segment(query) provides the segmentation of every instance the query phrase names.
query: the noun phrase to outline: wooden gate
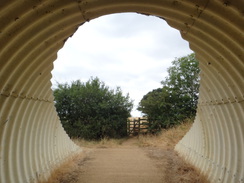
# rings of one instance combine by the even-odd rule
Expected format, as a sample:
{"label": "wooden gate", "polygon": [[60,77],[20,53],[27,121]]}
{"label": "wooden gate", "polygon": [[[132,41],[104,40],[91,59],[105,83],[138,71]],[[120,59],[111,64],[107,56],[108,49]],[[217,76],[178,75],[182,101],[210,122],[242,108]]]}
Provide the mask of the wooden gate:
{"label": "wooden gate", "polygon": [[149,124],[147,120],[147,118],[133,117],[132,117],[128,119],[127,126],[128,134],[131,135],[137,135],[141,133],[146,133],[148,132],[148,128]]}

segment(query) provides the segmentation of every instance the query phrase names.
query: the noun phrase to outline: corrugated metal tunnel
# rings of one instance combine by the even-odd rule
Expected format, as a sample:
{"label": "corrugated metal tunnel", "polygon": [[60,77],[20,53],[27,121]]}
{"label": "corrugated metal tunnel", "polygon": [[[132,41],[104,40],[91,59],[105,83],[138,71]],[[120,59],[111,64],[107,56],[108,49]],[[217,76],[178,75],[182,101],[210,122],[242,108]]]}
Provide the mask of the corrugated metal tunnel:
{"label": "corrugated metal tunnel", "polygon": [[244,182],[244,50],[244,0],[122,0],[1,0],[0,5],[0,183],[34,182],[41,178],[49,175],[50,171],[67,157],[80,150],[70,140],[62,128],[54,106],[50,80],[53,67],[53,62],[56,58],[57,51],[62,48],[66,40],[85,22],[103,15],[122,12],[135,12],[157,16],[165,19],[171,27],[178,29],[184,39],[188,41],[192,50],[196,52],[200,64],[201,72],[200,95],[197,114],[194,125],[188,133],[175,148],[184,158],[204,172],[212,182]]}

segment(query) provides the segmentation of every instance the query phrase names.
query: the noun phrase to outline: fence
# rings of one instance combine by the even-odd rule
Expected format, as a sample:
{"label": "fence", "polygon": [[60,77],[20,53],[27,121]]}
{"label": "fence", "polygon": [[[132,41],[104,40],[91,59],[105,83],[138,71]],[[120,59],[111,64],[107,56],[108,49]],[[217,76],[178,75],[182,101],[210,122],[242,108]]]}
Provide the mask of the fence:
{"label": "fence", "polygon": [[128,134],[131,135],[137,135],[141,133],[147,133],[148,131],[149,123],[145,117],[144,118],[136,117],[135,118],[131,117],[132,118],[129,118],[127,122],[127,126]]}

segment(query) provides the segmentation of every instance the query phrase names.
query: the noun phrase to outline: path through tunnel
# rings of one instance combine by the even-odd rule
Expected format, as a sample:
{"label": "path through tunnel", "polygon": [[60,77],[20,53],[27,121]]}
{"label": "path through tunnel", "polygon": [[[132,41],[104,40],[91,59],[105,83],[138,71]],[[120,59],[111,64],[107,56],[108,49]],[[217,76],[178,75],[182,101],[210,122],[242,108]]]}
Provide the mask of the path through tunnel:
{"label": "path through tunnel", "polygon": [[159,0],[148,1],[144,0],[93,0],[75,1],[65,0],[61,1],[53,0],[48,1],[32,0],[13,0],[0,2],[0,128],[0,182],[33,182],[39,179],[47,177],[52,169],[73,153],[80,151],[78,147],[72,143],[64,131],[60,123],[54,106],[50,80],[53,67],[53,62],[56,58],[57,51],[62,48],[66,40],[75,33],[78,27],[85,22],[103,15],[124,12],[135,12],[157,16],[165,19],[170,26],[179,30],[183,39],[187,40],[200,62],[201,73],[200,94],[197,113],[193,127],[174,149],[182,156],[205,173],[212,182],[244,182],[244,100],[244,66],[243,57],[244,49],[243,20],[244,4],[242,0],[219,1],[211,0],[193,0],[185,1],[167,0],[163,1]]}

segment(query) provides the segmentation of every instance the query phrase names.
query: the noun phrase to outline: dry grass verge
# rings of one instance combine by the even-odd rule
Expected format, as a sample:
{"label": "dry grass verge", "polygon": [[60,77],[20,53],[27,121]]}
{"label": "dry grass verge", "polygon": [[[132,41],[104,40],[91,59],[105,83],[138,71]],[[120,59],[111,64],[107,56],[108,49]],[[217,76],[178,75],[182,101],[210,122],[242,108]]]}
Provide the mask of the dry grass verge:
{"label": "dry grass verge", "polygon": [[78,179],[78,176],[80,172],[80,168],[83,164],[86,159],[86,152],[85,154],[84,151],[71,157],[63,163],[56,169],[53,171],[47,181],[39,181],[39,183],[76,183]]}
{"label": "dry grass verge", "polygon": [[104,138],[104,139],[97,141],[93,140],[89,141],[82,139],[72,139],[75,144],[83,148],[83,147],[90,148],[104,148],[117,147],[121,145],[122,145],[123,142],[127,140],[127,138],[118,139],[114,139]]}
{"label": "dry grass verge", "polygon": [[178,155],[174,150],[170,149],[166,150],[162,148],[154,147],[145,147],[145,151],[147,152],[148,156],[152,158],[155,162],[155,163],[159,169],[160,168],[162,172],[164,172],[165,178],[164,176],[165,183],[209,183],[209,182],[205,176],[200,173],[200,171],[180,157]]}
{"label": "dry grass verge", "polygon": [[165,129],[160,132],[159,134],[155,135],[149,135],[151,134],[145,135],[140,135],[139,138],[138,145],[141,147],[150,147],[148,146],[155,147],[162,147],[168,149],[173,149],[178,142],[182,139],[184,135],[188,132],[192,125],[193,121],[189,119],[182,123],[182,124],[172,128],[165,130]]}
{"label": "dry grass verge", "polygon": [[199,170],[190,164],[185,161],[180,157],[178,155],[174,150],[175,145],[181,140],[184,135],[188,132],[192,125],[192,120],[188,120],[180,125],[167,130],[162,130],[161,134],[155,135],[142,135],[139,137],[138,144],[140,147],[144,148],[147,153],[151,158],[155,160],[155,162],[160,169],[165,172],[165,182],[168,183],[206,183],[210,183],[205,176],[201,174]]}

